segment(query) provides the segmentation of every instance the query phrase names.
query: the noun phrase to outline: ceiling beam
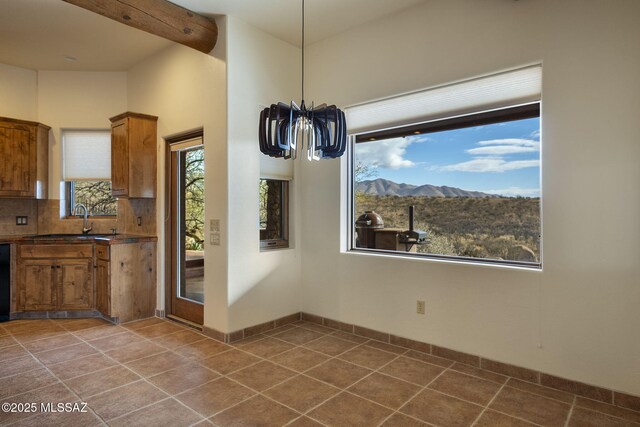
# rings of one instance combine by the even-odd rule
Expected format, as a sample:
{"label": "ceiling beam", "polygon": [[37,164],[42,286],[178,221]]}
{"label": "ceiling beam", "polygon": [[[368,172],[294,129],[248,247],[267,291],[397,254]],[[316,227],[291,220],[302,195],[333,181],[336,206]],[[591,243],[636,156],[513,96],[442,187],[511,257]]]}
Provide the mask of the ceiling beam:
{"label": "ceiling beam", "polygon": [[208,18],[165,0],[62,0],[68,3],[75,5],[127,25],[187,46],[204,53],[210,53],[217,41],[218,31],[216,23]]}

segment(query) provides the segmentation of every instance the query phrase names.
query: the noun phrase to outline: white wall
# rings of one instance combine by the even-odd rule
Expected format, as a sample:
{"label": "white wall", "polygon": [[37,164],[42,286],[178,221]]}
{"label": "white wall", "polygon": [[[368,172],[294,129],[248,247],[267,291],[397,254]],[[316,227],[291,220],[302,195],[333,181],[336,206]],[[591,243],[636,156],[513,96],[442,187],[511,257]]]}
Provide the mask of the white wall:
{"label": "white wall", "polygon": [[127,81],[125,72],[80,72],[58,71],[38,71],[37,100],[38,121],[52,127],[49,144],[49,199],[60,199],[60,182],[62,178],[62,163],[61,130],[66,128],[87,129],[110,129],[110,118],[127,110]]}
{"label": "white wall", "polygon": [[298,237],[299,211],[296,207],[298,196],[296,179],[291,182],[292,208],[291,228],[292,248],[267,252],[259,252],[259,229],[258,225],[259,181],[261,174],[292,176],[292,161],[280,159],[270,160],[260,153],[257,139],[258,116],[261,109],[278,101],[288,102],[292,99],[299,101],[300,74],[299,70],[300,50],[257,29],[236,18],[228,17],[227,35],[228,45],[228,134],[229,209],[228,276],[229,332],[294,313],[300,310],[299,290],[300,286],[300,246]]}
{"label": "white wall", "polygon": [[37,121],[37,72],[35,71],[4,64],[0,64],[0,116],[32,121]]}
{"label": "white wall", "polygon": [[[316,44],[308,48],[309,99],[343,106],[535,62],[543,61],[542,161],[544,271],[534,271],[423,260],[409,260],[340,253],[340,210],[341,184],[339,160],[305,165],[301,174],[303,311],[594,384],[640,395],[640,192],[637,187],[640,180],[640,50],[639,1],[617,0],[613,2],[568,0],[508,1],[434,0]],[[415,315],[415,300],[427,301],[427,316]]]}
{"label": "white wall", "polygon": [[140,62],[128,71],[128,110],[158,116],[158,197],[157,201],[158,269],[158,307],[164,308],[164,269],[166,258],[164,247],[164,231],[166,203],[165,198],[165,156],[166,144],[163,138],[202,127],[204,133],[206,182],[205,180],[205,241],[209,241],[209,219],[221,219],[222,246],[205,245],[205,326],[226,331],[228,326],[227,299],[227,175],[226,96],[225,19],[218,19],[220,34],[216,48],[209,56],[181,45],[176,44]]}

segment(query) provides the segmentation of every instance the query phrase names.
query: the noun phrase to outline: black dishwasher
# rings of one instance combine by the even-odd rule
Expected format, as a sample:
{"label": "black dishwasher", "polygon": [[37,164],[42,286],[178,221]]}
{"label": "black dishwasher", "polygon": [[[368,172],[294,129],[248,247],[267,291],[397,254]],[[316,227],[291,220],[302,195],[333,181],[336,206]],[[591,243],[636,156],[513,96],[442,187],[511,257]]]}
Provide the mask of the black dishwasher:
{"label": "black dishwasher", "polygon": [[9,320],[10,308],[10,244],[0,244],[0,322],[4,322]]}

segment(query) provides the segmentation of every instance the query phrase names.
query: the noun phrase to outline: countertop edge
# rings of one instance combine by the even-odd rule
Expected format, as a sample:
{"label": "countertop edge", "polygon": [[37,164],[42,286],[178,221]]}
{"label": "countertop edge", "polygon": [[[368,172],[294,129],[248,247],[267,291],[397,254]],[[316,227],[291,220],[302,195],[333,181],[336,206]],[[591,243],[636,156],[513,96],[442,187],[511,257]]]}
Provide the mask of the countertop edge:
{"label": "countertop edge", "polygon": [[107,245],[135,243],[148,242],[157,242],[157,236],[123,234],[122,235],[96,236],[69,236],[47,237],[39,237],[35,235],[19,236],[0,236],[0,244],[77,244],[83,243]]}

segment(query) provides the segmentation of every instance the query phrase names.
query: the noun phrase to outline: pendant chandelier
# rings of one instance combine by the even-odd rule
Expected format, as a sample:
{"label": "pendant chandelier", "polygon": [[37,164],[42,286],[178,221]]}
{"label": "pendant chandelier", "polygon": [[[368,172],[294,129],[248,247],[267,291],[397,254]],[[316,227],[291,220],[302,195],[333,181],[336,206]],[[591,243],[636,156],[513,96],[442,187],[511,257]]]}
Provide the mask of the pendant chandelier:
{"label": "pendant chandelier", "polygon": [[259,143],[261,152],[272,157],[289,159],[297,157],[299,151],[306,151],[308,160],[315,160],[340,157],[345,152],[347,139],[345,114],[334,105],[323,104],[316,107],[312,103],[310,109],[305,105],[304,94],[304,0],[302,0],[302,98],[299,107],[293,100],[289,105],[280,102],[262,110],[259,120]]}

